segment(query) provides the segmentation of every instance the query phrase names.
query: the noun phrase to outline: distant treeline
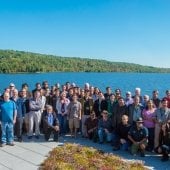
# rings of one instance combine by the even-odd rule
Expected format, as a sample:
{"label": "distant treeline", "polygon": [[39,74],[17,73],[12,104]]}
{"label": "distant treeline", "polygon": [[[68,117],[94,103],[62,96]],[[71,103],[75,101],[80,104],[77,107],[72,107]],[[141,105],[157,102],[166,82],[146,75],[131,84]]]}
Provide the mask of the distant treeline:
{"label": "distant treeline", "polygon": [[111,62],[103,60],[92,59],[80,58],[75,58],[47,55],[28,52],[19,51],[7,50],[0,50],[0,73],[21,73],[48,72],[125,72],[154,73],[158,72],[159,73],[170,73],[170,68],[159,68],[128,63],[120,62]]}

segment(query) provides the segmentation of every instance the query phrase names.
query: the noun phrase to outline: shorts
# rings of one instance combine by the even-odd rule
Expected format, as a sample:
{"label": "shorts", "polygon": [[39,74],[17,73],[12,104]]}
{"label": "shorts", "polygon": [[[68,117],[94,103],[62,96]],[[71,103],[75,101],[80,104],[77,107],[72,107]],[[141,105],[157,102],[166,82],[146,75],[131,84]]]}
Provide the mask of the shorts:
{"label": "shorts", "polygon": [[74,119],[69,119],[69,128],[71,129],[75,128],[79,128],[80,126],[80,122],[79,118],[72,118]]}

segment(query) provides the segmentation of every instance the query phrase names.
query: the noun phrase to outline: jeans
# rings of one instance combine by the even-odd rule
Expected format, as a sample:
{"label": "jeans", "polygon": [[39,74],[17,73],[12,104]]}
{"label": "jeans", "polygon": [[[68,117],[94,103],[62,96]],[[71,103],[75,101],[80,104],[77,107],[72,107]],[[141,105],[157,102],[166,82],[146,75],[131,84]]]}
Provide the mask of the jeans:
{"label": "jeans", "polygon": [[2,138],[1,139],[2,143],[12,143],[14,139],[14,135],[13,128],[13,126],[14,128],[13,123],[6,122],[2,122],[1,124],[2,130]]}
{"label": "jeans", "polygon": [[1,142],[2,136],[2,132],[1,123],[0,125],[0,144]]}
{"label": "jeans", "polygon": [[64,116],[60,114],[58,114],[58,118],[60,127],[60,132],[61,134],[65,134],[67,131],[67,130],[68,124],[67,126],[68,122],[67,119],[67,115],[64,115]]}
{"label": "jeans", "polygon": [[99,142],[101,143],[105,142],[104,141],[105,138],[107,142],[111,142],[112,138],[112,133],[106,133],[104,129],[103,130],[102,128],[98,130]]}

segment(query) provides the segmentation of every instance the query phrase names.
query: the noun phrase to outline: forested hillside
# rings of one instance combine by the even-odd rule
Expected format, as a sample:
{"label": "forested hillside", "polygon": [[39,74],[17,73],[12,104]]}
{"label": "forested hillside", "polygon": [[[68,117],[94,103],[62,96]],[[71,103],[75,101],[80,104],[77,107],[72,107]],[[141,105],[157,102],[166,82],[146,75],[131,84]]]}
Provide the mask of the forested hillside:
{"label": "forested hillside", "polygon": [[111,62],[103,60],[92,59],[80,58],[75,58],[56,56],[40,54],[28,52],[19,51],[7,50],[0,50],[0,73],[10,73],[31,72],[29,73],[36,72],[146,72],[150,73],[159,72],[164,72],[162,73],[170,72],[170,69],[152,67],[135,64],[118,62]]}

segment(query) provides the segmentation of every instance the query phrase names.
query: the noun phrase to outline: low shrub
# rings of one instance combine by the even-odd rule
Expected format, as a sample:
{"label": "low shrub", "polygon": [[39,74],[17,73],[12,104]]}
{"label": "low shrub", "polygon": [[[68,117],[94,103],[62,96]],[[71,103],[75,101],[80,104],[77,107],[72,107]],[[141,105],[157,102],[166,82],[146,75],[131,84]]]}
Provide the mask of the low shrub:
{"label": "low shrub", "polygon": [[146,170],[146,168],[144,167],[142,162],[136,161],[126,161],[119,157],[112,154],[105,153],[99,150],[95,149],[91,147],[86,147],[76,144],[70,144],[68,143],[60,147],[57,147],[54,149],[49,153],[49,157],[41,164],[40,170]]}

